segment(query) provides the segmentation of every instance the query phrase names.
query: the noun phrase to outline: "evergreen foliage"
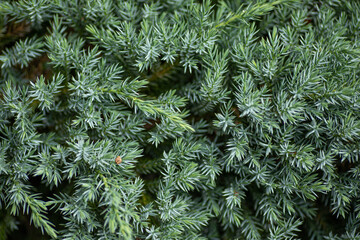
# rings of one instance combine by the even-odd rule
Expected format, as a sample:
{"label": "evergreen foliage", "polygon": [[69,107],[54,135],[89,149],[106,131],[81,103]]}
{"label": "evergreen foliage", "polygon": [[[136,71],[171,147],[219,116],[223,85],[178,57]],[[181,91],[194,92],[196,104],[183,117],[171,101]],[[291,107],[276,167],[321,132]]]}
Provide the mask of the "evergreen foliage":
{"label": "evergreen foliage", "polygon": [[0,177],[0,239],[187,239],[360,239],[360,24],[360,2],[345,0],[277,0],[225,1],[161,0],[157,1],[109,0],[1,0],[0,5]]}

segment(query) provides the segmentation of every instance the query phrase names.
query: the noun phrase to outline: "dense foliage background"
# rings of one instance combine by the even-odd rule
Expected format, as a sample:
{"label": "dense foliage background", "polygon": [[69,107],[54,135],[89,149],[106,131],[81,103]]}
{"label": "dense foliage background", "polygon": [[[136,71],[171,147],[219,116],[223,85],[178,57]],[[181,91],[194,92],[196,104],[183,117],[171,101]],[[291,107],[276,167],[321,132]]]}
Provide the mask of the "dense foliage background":
{"label": "dense foliage background", "polygon": [[145,1],[99,0],[1,0],[0,8],[0,239],[299,239],[360,239],[360,166],[359,162],[360,150],[360,5],[359,1],[329,0],[178,1],[174,0]]}

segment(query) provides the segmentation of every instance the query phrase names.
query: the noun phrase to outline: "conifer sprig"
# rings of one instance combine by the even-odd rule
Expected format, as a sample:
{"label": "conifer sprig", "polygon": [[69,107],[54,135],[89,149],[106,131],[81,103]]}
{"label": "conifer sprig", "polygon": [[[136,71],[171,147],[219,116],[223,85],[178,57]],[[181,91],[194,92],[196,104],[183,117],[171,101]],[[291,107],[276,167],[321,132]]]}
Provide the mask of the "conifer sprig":
{"label": "conifer sprig", "polygon": [[186,1],[44,0],[3,0],[0,4],[0,208],[0,239],[39,238],[41,234],[46,239],[252,239],[360,239],[360,180],[360,93],[359,70],[360,58],[359,29],[360,4],[355,1],[272,0],[230,1]]}

